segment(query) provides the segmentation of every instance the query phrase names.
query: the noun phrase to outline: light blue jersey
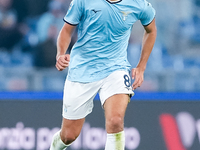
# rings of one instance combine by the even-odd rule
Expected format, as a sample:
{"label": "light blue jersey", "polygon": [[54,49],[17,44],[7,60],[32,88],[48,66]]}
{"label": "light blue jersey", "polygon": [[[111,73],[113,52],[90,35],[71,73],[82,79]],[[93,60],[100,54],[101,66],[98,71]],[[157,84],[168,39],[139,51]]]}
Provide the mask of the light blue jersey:
{"label": "light blue jersey", "polygon": [[125,70],[129,71],[131,67],[127,59],[127,51],[128,43],[132,28],[132,25],[139,19],[144,26],[151,23],[155,16],[155,11],[152,7],[150,3],[145,0],[120,0],[117,2],[111,2],[107,0],[73,0],[65,17],[64,16],[64,21],[72,25],[78,25],[78,39],[72,49],[70,56],[70,62],[67,79],[71,81],[83,82],[84,83],[88,82],[92,82],[100,80],[106,77],[114,71],[119,70]]}

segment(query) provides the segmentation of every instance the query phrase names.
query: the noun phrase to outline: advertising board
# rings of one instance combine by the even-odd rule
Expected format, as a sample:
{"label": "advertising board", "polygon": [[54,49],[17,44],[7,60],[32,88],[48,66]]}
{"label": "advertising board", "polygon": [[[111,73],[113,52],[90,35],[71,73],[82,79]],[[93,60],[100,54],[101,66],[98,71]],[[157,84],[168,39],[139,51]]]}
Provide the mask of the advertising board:
{"label": "advertising board", "polygon": [[[126,150],[196,150],[200,149],[200,101],[196,100],[159,100],[142,100],[132,99],[128,106],[126,114],[125,121]],[[2,100],[0,102],[0,150],[47,150],[49,148],[53,134],[60,129],[62,118],[61,114],[62,108],[62,100],[55,99],[35,100],[26,99],[20,100]],[[77,140],[67,149],[71,150],[103,150],[105,145],[106,137],[104,113],[97,96],[94,105],[93,112],[89,115],[87,117],[81,133]]]}

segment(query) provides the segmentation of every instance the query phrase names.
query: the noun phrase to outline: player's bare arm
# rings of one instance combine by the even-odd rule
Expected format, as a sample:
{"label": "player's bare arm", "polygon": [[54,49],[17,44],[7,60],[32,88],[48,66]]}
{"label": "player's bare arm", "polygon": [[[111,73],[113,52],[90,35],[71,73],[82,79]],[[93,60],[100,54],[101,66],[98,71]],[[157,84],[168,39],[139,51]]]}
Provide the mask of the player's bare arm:
{"label": "player's bare arm", "polygon": [[57,60],[56,64],[56,68],[60,71],[64,70],[65,68],[69,66],[70,56],[69,54],[66,54],[66,52],[71,41],[71,37],[74,30],[75,26],[73,26],[69,24],[65,23],[62,28],[58,36],[57,43],[57,53],[56,60]]}
{"label": "player's bare arm", "polygon": [[155,18],[149,25],[145,26],[144,25],[145,32],[143,37],[142,46],[141,54],[139,62],[137,66],[137,67],[132,69],[132,78],[135,80],[132,86],[134,90],[135,88],[140,87],[143,82],[144,78],[144,70],[145,72],[147,62],[154,45],[156,39],[157,31],[155,22]]}

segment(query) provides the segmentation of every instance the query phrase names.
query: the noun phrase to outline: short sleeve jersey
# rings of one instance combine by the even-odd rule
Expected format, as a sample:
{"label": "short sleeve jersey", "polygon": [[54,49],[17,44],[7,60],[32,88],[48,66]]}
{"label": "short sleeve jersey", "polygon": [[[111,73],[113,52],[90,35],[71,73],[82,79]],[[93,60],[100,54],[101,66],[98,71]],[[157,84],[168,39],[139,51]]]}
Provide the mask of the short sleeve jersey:
{"label": "short sleeve jersey", "polygon": [[155,16],[155,11],[151,4],[144,0],[120,0],[116,2],[112,2],[108,0],[72,0],[71,4],[65,17],[64,16],[64,21],[72,25],[78,25],[78,38],[72,49],[70,56],[70,63],[68,71],[67,79],[71,81],[87,83],[85,82],[92,82],[100,80],[106,77],[113,72],[117,70],[125,70],[129,71],[131,66],[127,59],[127,51],[128,43],[132,28],[133,24],[138,20],[145,26],[151,23]]}

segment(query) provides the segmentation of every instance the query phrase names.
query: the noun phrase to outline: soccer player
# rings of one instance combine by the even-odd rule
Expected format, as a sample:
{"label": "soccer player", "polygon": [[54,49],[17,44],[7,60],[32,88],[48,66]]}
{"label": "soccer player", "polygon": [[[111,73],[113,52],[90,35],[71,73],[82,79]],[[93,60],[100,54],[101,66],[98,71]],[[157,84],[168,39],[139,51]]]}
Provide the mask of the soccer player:
{"label": "soccer player", "polygon": [[[93,111],[93,100],[96,94],[99,93],[101,103],[105,112],[105,116],[107,136],[105,150],[124,150],[125,145],[124,124],[124,117],[127,106],[131,96],[134,94],[133,90],[140,86],[143,81],[143,76],[149,56],[152,50],[156,37],[155,12],[151,4],[144,0],[73,0],[64,19],[65,23],[59,34],[57,42],[57,58],[56,68],[61,71],[68,67],[68,73],[64,88],[63,105],[63,117],[61,130],[54,135],[51,145],[50,150],[64,150],[79,136],[86,116]],[[145,31],[142,43],[141,57],[137,66],[132,69],[127,59],[127,50],[128,42],[132,29],[132,25],[139,19],[144,27]],[[73,31],[77,25],[78,29],[78,37],[77,41],[73,47],[70,55],[65,53],[69,45]],[[131,88],[130,72],[131,72],[131,77],[135,79]]]}

